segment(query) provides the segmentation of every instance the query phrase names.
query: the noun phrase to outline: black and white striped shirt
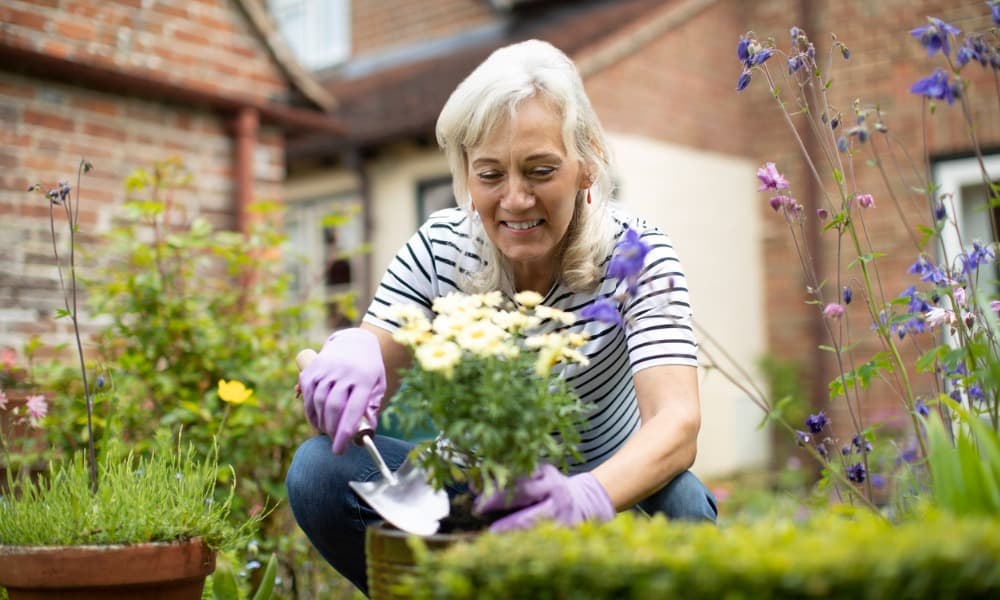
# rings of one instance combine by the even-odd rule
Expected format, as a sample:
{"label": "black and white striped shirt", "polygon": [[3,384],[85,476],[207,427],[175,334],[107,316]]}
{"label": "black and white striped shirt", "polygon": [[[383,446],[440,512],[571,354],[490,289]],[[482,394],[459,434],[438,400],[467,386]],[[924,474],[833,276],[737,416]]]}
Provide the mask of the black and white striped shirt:
{"label": "black and white striped shirt", "polygon": [[[580,318],[569,330],[587,335],[588,341],[580,349],[589,360],[589,366],[569,365],[561,373],[584,402],[593,406],[581,430],[580,450],[585,462],[572,466],[572,472],[589,471],[614,454],[639,427],[640,420],[632,374],[645,368],[661,365],[697,365],[697,346],[692,328],[690,303],[683,270],[669,237],[643,220],[612,208],[610,215],[620,226],[619,240],[623,237],[628,226],[635,229],[650,248],[640,275],[638,293],[618,307],[626,327]],[[385,273],[363,321],[391,331],[398,325],[379,317],[387,306],[399,303],[414,304],[423,308],[430,318],[433,299],[459,290],[459,270],[475,271],[479,261],[466,214],[458,207],[435,212],[398,252]],[[577,313],[600,298],[614,295],[619,282],[605,277],[595,293],[573,293],[557,282],[544,298],[543,304],[569,312]]]}

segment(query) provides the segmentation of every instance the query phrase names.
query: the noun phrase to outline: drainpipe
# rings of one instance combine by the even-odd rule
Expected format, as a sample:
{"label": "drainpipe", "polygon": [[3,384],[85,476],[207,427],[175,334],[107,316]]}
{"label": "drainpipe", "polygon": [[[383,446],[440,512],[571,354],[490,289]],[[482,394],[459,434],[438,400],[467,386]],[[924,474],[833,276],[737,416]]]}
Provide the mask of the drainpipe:
{"label": "drainpipe", "polygon": [[259,113],[254,107],[243,107],[238,112],[234,120],[234,143],[235,149],[234,164],[234,185],[236,230],[246,235],[250,230],[250,223],[248,213],[249,206],[253,202],[254,188],[254,154],[259,126]]}

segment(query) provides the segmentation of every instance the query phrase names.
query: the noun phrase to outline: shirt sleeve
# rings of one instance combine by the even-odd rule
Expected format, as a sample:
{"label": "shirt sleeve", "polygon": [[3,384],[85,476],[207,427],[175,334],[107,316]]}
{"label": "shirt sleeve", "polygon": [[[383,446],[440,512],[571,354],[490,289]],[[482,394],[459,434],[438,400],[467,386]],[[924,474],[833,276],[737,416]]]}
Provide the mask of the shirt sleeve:
{"label": "shirt sleeve", "polygon": [[434,298],[438,296],[438,283],[430,227],[426,223],[398,251],[384,274],[375,293],[372,301],[362,321],[393,332],[401,325],[385,315],[386,311],[390,306],[401,304],[410,304],[420,307],[427,315],[429,319],[432,315],[432,303]]}
{"label": "shirt sleeve", "polygon": [[640,237],[649,247],[638,281],[638,291],[625,304],[623,312],[631,368],[633,373],[649,367],[661,365],[684,365],[697,366],[697,344],[693,330],[692,311],[687,285],[682,266],[669,237],[656,229],[646,229]]}

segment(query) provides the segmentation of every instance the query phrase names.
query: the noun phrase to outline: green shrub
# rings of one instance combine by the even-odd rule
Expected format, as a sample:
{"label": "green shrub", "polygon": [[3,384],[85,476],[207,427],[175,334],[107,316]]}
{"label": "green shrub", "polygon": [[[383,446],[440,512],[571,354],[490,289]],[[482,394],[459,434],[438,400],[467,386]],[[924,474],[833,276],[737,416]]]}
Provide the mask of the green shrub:
{"label": "green shrub", "polygon": [[437,553],[426,552],[417,541],[419,571],[400,590],[419,598],[672,598],[696,599],[819,598],[872,599],[939,598],[990,598],[1000,595],[1000,519],[960,519],[935,512],[898,526],[863,511],[851,515],[827,513],[799,523],[784,518],[723,527],[674,523],[659,517],[648,519],[627,513],[604,525],[587,524],[575,529],[545,525],[532,530],[497,535],[486,534],[471,542]]}

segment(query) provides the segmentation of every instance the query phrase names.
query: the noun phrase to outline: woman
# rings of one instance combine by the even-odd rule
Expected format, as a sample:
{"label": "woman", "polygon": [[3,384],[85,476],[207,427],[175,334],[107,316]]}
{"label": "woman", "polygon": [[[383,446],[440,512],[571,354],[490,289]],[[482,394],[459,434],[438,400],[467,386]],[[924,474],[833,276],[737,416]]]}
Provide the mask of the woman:
{"label": "woman", "polygon": [[[688,469],[694,462],[700,419],[695,342],[683,272],[668,238],[654,228],[609,206],[612,178],[608,145],[574,64],[561,52],[545,42],[529,41],[498,49],[458,86],[442,110],[437,125],[437,139],[447,155],[460,207],[436,212],[401,249],[387,271],[360,328],[337,332],[327,340],[317,358],[301,373],[299,383],[309,420],[323,433],[300,447],[287,476],[289,499],[297,521],[326,560],[361,589],[365,590],[364,529],[379,517],[348,488],[347,481],[370,479],[378,474],[365,453],[349,443],[363,416],[372,422],[398,386],[398,370],[409,363],[408,351],[391,339],[397,324],[380,317],[382,307],[404,302],[430,309],[433,299],[456,290],[472,293],[499,289],[509,296],[529,289],[545,296],[545,304],[580,314],[606,303],[618,284],[607,272],[612,251],[631,227],[648,249],[639,278],[629,284],[631,297],[617,305],[625,327],[585,318],[573,326],[590,337],[583,349],[591,365],[567,377],[582,400],[593,404],[580,449],[585,460],[564,474],[547,467],[519,484],[512,508],[519,509],[493,526],[500,530],[526,527],[544,518],[570,525],[587,519],[608,520],[618,511],[634,507],[678,519],[715,520],[715,500]],[[392,468],[397,468],[412,445],[378,435],[375,442]],[[502,508],[504,497],[481,498],[477,507],[482,513]]]}

